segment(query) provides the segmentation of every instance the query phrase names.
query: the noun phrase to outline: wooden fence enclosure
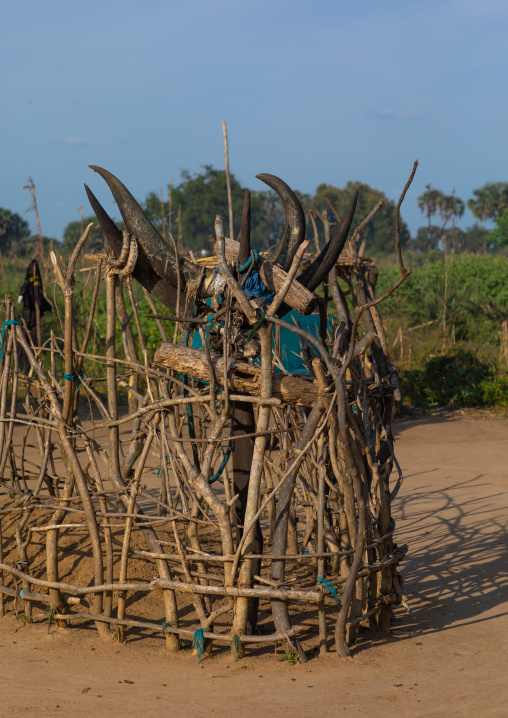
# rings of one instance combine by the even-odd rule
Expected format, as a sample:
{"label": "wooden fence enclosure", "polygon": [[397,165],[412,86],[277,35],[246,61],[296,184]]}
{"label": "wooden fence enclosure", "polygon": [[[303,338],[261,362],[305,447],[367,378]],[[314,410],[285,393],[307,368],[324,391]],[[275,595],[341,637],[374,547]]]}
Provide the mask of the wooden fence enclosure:
{"label": "wooden fence enclosure", "polygon": [[[13,303],[7,297],[0,370],[0,617],[13,610],[28,622],[42,611],[52,627],[95,625],[102,639],[125,641],[130,632],[165,634],[167,648],[176,652],[191,643],[201,659],[216,645],[239,657],[259,646],[279,644],[303,661],[313,650],[347,656],[360,630],[389,631],[392,607],[403,599],[396,569],[408,548],[396,545],[390,507],[403,479],[394,456],[391,426],[394,403],[400,399],[397,380],[389,359],[376,297],[370,277],[372,264],[350,250],[349,261],[342,258],[327,275],[327,300],[302,298],[294,279],[306,245],[294,255],[291,268],[277,279],[273,301],[266,306],[247,298],[228,261],[230,256],[218,217],[216,250],[223,287],[220,307],[214,298],[206,316],[193,310],[192,294],[172,319],[161,318],[151,300],[161,336],[155,353],[147,346],[133,288],[138,239],[123,232],[123,251],[110,252],[90,268],[95,275],[87,324],[81,337],[75,332],[75,264],[86,239],[86,231],[67,264],[53,253],[51,270],[65,298],[62,337],[52,335],[36,345],[15,317]],[[296,302],[315,312],[315,333],[279,315],[291,287]],[[106,297],[105,356],[90,353],[98,297]],[[288,373],[281,358],[281,336],[291,337],[304,369],[298,374]],[[353,300],[348,303],[337,281],[338,270],[347,280]],[[408,275],[401,262],[401,278],[385,297]]]}

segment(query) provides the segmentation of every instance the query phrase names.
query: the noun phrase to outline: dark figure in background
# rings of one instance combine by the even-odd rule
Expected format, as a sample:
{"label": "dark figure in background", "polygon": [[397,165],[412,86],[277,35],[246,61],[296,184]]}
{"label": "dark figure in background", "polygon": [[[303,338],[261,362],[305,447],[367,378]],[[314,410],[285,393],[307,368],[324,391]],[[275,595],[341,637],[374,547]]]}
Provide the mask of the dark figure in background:
{"label": "dark figure in background", "polygon": [[[37,261],[34,258],[30,263],[23,282],[18,299],[18,304],[23,305],[22,316],[21,314],[20,324],[26,339],[34,345],[39,346],[41,342],[41,338],[38,334],[38,324],[40,329],[40,319],[46,311],[52,311],[52,306],[45,298],[43,294],[42,278]],[[19,369],[23,374],[28,367],[28,361],[25,352],[19,344],[18,346],[18,355]]]}

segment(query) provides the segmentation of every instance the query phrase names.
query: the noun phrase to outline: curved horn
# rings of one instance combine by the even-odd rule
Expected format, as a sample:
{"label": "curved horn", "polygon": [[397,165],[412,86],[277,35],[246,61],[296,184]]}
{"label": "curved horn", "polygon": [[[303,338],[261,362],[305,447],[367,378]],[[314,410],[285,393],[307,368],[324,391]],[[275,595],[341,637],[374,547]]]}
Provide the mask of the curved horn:
{"label": "curved horn", "polygon": [[295,254],[298,248],[305,238],[306,226],[304,213],[300,203],[295,194],[285,182],[276,176],[268,174],[259,174],[255,176],[273,189],[280,197],[284,206],[286,217],[286,227],[279,252],[275,260],[286,272],[290,269]]}
{"label": "curved horn", "polygon": [[[177,303],[177,291],[174,287],[163,280],[152,268],[141,247],[132,275],[135,279],[166,306],[176,312]],[[85,188],[88,198],[106,238],[117,258],[122,250],[122,233],[117,227],[86,184]],[[180,306],[185,306],[185,297],[180,301]]]}
{"label": "curved horn", "polygon": [[241,266],[246,263],[249,258],[251,249],[250,240],[250,194],[249,190],[246,190],[244,198],[242,213],[242,218],[240,234],[238,239],[240,244],[238,258],[238,264]]}
{"label": "curved horn", "polygon": [[97,172],[107,183],[116,201],[128,232],[136,237],[143,250],[148,263],[164,281],[178,287],[178,271],[180,271],[180,279],[181,289],[185,290],[187,284],[191,282],[197,293],[203,277],[202,268],[176,255],[172,247],[166,243],[151,223],[138,203],[123,184],[116,177],[106,170],[97,166],[90,165],[90,168]]}
{"label": "curved horn", "polygon": [[355,211],[358,197],[358,191],[355,191],[343,216],[340,223],[336,228],[330,240],[324,249],[316,259],[297,279],[302,284],[310,291],[314,291],[326,277],[336,262],[345,244]]}

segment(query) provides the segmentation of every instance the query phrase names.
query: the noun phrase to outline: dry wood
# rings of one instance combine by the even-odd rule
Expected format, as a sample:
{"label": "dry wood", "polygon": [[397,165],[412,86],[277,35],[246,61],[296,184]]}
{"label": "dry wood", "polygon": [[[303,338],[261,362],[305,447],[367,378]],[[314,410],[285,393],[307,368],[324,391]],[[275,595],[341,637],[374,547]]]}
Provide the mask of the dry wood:
{"label": "dry wood", "polygon": [[[108,260],[105,278],[97,264],[90,313],[78,343],[73,294],[76,261],[90,228],[83,234],[67,265],[53,253],[54,272],[64,294],[63,338],[31,341],[19,326],[6,328],[0,385],[0,616],[22,605],[28,619],[34,602],[45,603],[57,623],[79,625],[92,621],[104,639],[114,627],[122,641],[129,626],[165,633],[167,648],[178,650],[181,637],[193,638],[199,625],[207,648],[215,641],[229,646],[238,659],[249,645],[284,641],[305,660],[305,650],[297,638],[303,627],[291,625],[291,607],[300,602],[319,620],[313,633],[321,651],[328,650],[326,618],[335,607],[335,644],[338,655],[347,656],[361,622],[388,631],[393,604],[408,605],[394,569],[408,549],[394,544],[391,506],[403,479],[392,448],[391,409],[399,392],[377,306],[407,278],[397,232],[396,249],[402,276],[378,298],[372,280],[373,260],[362,258],[353,234],[351,256],[340,258],[328,277],[335,330],[330,338],[324,301],[320,303],[319,337],[275,316],[284,302],[307,315],[317,299],[295,280],[298,272],[312,261],[301,244],[287,273],[262,256],[256,265],[262,280],[275,297],[267,308],[250,301],[229,265],[238,257],[239,243],[225,238],[220,216],[216,218],[218,284],[224,300],[219,308],[214,298],[214,348],[222,341],[222,354],[211,354],[201,319],[192,316],[192,296],[177,311],[173,343],[167,343],[163,323],[150,295],[146,293],[162,339],[152,364],[130,277],[137,258],[138,241],[124,231],[119,256]],[[309,368],[306,378],[280,371],[280,328],[301,338]],[[87,350],[102,281],[106,287],[106,356]],[[83,549],[90,564],[88,585],[61,581],[63,558],[81,560]],[[276,633],[253,637],[252,609],[260,599],[270,605]],[[249,324],[257,333],[254,363],[238,360],[235,339]],[[136,616],[138,595],[149,598],[163,622]],[[252,420],[243,436],[231,419],[245,406]],[[242,489],[231,477],[244,450],[247,479]],[[159,574],[154,580],[140,580],[132,565],[136,560]],[[17,342],[29,357],[29,375],[21,374],[16,357]],[[188,348],[190,331],[200,330],[204,351]],[[349,308],[336,276],[346,280],[354,302]],[[119,283],[125,280],[133,314],[128,314]],[[330,237],[332,224],[322,211],[325,238]],[[83,419],[84,403],[101,418]],[[130,393],[127,411],[119,398],[122,391]],[[390,486],[392,466],[398,468],[399,478]],[[136,345],[129,323],[133,316],[138,337]],[[6,301],[6,318],[13,319],[12,303]],[[132,435],[123,440],[125,427],[130,424]],[[101,446],[100,429],[110,439]]]}
{"label": "dry wood", "polygon": [[[164,342],[156,352],[154,359],[155,363],[165,367],[171,368],[180,373],[188,375],[200,381],[210,382],[210,368],[204,351],[181,346],[177,346]],[[315,382],[290,375],[283,375],[279,373],[272,373],[273,397],[285,403],[301,406],[313,407],[318,397],[319,390]],[[232,359],[227,364],[228,389],[231,391],[262,398],[262,402],[272,397],[261,397],[261,367]],[[216,355],[211,355],[211,359],[218,385],[224,386],[224,375],[225,363],[223,357]]]}
{"label": "dry wood", "polygon": [[[301,314],[308,315],[314,310],[317,300],[316,296],[302,285],[294,278],[285,297],[285,302]],[[257,264],[257,269],[263,282],[271,293],[276,294],[279,292],[287,277],[287,273],[277,265],[260,255]],[[225,238],[225,256],[228,261],[233,261],[237,259],[240,246],[239,242],[229,238]]]}

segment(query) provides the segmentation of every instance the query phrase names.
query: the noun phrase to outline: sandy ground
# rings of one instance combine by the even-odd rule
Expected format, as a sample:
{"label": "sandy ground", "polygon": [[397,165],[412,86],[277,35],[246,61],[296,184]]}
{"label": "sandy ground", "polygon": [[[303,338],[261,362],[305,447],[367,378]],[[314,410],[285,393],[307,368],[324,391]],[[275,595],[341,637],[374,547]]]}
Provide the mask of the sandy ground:
{"label": "sandy ground", "polygon": [[371,716],[508,716],[508,572],[507,549],[508,421],[452,415],[406,421],[396,425],[397,455],[407,478],[394,505],[398,543],[409,543],[410,550],[401,568],[414,615],[398,610],[391,637],[363,635],[349,660],[339,660],[333,650],[326,656],[313,658],[306,664],[291,666],[269,648],[265,654],[236,662],[224,651],[198,664],[188,650],[175,656],[166,652],[160,639],[134,637],[125,645],[101,643],[94,630],[48,631],[46,622],[23,627],[11,614],[0,621],[0,716],[116,716],[147,718],[154,716],[292,717]]}

